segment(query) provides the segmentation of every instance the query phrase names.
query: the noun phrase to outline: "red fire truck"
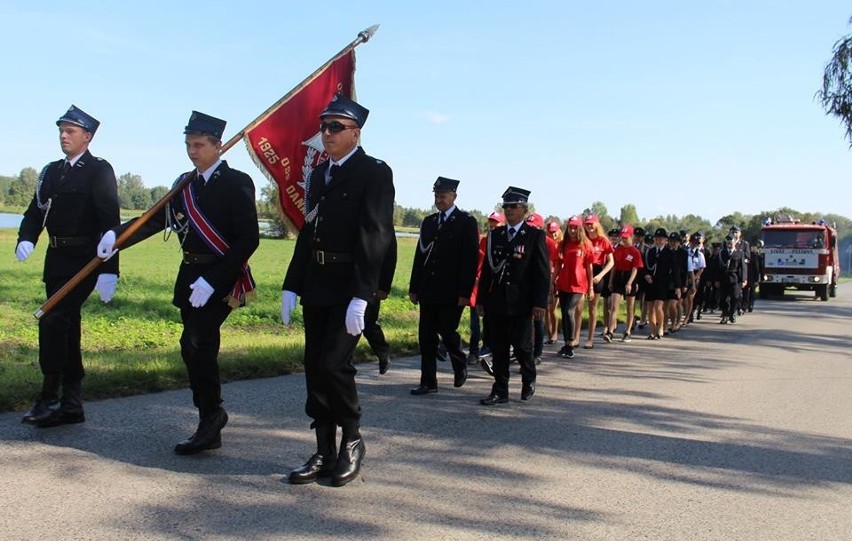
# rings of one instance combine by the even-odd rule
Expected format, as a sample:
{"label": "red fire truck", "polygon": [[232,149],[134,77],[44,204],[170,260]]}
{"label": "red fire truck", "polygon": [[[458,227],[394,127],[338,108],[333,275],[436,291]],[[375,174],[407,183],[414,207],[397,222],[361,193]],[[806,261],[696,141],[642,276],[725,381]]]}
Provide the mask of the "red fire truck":
{"label": "red fire truck", "polygon": [[762,229],[763,251],[763,270],[759,288],[760,298],[767,298],[772,295],[782,295],[787,288],[814,291],[817,297],[824,301],[836,295],[837,280],[840,273],[837,234],[836,230],[822,221],[804,225],[795,219],[787,219],[776,223],[764,225]]}

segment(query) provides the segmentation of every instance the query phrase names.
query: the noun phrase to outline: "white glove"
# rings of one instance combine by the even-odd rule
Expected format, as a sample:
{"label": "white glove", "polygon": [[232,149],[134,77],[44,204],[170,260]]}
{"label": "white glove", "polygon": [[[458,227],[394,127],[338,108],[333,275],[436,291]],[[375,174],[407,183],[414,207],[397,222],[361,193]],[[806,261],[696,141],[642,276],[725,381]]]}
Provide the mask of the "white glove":
{"label": "white glove", "polygon": [[116,274],[105,273],[99,275],[95,288],[99,293],[101,301],[105,303],[110,302],[114,295],[116,290],[118,278]]}
{"label": "white glove", "polygon": [[291,313],[296,309],[297,303],[297,294],[291,291],[285,290],[282,293],[281,320],[285,325],[289,325],[291,317]]}
{"label": "white glove", "polygon": [[214,290],[212,286],[201,277],[199,277],[194,283],[190,285],[192,292],[190,295],[189,300],[192,307],[197,308],[203,307],[208,301]]}
{"label": "white glove", "polygon": [[22,241],[18,243],[16,250],[16,256],[17,260],[22,262],[26,260],[32,253],[34,249],[34,244],[29,241]]}
{"label": "white glove", "polygon": [[114,249],[116,238],[114,231],[108,230],[102,237],[97,247],[97,256],[104,260],[108,260],[118,251]]}
{"label": "white glove", "polygon": [[352,298],[346,311],[345,322],[347,333],[353,336],[359,336],[365,327],[364,318],[365,312],[367,305],[367,301],[359,298]]}

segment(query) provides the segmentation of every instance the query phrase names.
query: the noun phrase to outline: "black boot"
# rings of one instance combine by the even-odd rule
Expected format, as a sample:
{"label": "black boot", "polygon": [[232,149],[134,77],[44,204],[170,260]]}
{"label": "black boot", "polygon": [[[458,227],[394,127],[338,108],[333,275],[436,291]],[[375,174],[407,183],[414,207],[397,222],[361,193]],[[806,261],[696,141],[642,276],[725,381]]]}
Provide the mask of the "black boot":
{"label": "black boot", "polygon": [[81,382],[77,381],[69,382],[64,380],[62,385],[63,393],[60,402],[60,408],[51,416],[36,424],[42,428],[58,426],[64,424],[70,424],[83,423],[85,420],[82,404],[81,389]]}
{"label": "black boot", "polygon": [[343,427],[343,432],[340,451],[338,455],[337,464],[332,480],[332,485],[336,487],[341,487],[355,479],[359,474],[362,462],[366,452],[365,446],[356,422]]}
{"label": "black boot", "polygon": [[288,477],[288,481],[292,484],[308,484],[314,482],[320,477],[329,477],[333,475],[337,466],[336,437],[337,428],[335,424],[328,426],[317,426],[315,430],[317,443],[317,451],[305,464],[291,472]]}
{"label": "black boot", "polygon": [[221,448],[221,429],[227,424],[228,416],[224,409],[220,407],[213,412],[202,417],[197,429],[193,435],[177,444],[174,449],[175,454],[184,455],[195,454],[205,450],[216,449]]}
{"label": "black boot", "polygon": [[58,395],[61,378],[60,374],[44,374],[41,394],[33,407],[26,413],[22,419],[22,423],[40,426],[45,422],[55,417],[58,417],[61,406]]}

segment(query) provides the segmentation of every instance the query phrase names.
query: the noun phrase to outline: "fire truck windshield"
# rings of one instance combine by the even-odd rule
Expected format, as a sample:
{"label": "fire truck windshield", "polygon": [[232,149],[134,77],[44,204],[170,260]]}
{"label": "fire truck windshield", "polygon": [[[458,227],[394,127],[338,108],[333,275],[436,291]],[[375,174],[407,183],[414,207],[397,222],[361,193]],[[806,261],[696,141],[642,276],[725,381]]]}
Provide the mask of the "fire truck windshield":
{"label": "fire truck windshield", "polygon": [[807,230],[763,230],[763,239],[766,248],[785,248],[808,249],[820,249],[825,248],[825,239],[823,231]]}

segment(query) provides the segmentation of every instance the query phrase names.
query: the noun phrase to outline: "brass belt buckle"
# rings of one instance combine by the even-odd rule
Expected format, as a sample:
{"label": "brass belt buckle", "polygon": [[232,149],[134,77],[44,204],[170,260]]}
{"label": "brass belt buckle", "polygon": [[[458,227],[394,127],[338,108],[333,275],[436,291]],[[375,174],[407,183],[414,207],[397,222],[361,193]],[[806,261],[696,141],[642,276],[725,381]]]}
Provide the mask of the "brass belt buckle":
{"label": "brass belt buckle", "polygon": [[325,265],[325,252],[321,250],[317,250],[316,253],[316,261],[321,265]]}

